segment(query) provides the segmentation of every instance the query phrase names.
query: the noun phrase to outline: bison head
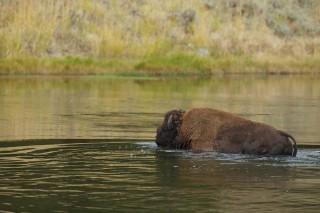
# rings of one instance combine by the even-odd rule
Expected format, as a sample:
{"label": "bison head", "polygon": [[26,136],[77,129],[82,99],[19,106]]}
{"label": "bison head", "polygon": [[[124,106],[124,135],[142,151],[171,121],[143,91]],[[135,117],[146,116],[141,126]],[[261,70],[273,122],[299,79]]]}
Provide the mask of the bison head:
{"label": "bison head", "polygon": [[186,111],[180,110],[174,110],[167,112],[164,119],[162,124],[158,127],[157,131],[156,140],[156,144],[161,147],[166,148],[171,148],[175,147],[174,144],[175,139],[178,134],[178,130],[181,125],[182,121],[182,117],[185,112]]}

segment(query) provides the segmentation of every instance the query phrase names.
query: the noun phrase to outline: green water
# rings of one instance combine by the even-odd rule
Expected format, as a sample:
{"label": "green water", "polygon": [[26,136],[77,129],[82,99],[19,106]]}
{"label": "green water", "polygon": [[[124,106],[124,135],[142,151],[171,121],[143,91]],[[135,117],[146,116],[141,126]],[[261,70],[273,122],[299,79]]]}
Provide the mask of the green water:
{"label": "green water", "polygon": [[[90,77],[0,77],[0,212],[253,212],[318,212],[320,203],[320,76],[238,76],[202,78],[178,78],[174,79],[158,78],[110,78],[88,76]],[[270,124],[295,136],[299,146],[297,157],[258,157],[247,155],[234,155],[209,152],[198,153],[178,150],[160,150],[154,143],[155,132],[165,112],[174,108],[188,109],[192,107],[213,107],[236,113],[249,119]]]}

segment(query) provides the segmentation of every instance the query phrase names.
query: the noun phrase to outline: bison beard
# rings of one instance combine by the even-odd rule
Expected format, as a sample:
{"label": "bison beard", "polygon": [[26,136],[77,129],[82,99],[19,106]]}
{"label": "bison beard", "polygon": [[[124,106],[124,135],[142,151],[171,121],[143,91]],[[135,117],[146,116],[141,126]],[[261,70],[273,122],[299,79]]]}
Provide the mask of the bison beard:
{"label": "bison beard", "polygon": [[263,155],[287,155],[296,156],[297,148],[295,139],[287,133],[276,129],[269,125],[256,122],[243,118],[234,114],[214,109],[206,108],[195,108],[186,112],[182,110],[173,110],[166,113],[163,123],[157,128],[156,143],[159,147],[168,148],[189,149],[203,151],[214,151],[228,153],[239,153]]}

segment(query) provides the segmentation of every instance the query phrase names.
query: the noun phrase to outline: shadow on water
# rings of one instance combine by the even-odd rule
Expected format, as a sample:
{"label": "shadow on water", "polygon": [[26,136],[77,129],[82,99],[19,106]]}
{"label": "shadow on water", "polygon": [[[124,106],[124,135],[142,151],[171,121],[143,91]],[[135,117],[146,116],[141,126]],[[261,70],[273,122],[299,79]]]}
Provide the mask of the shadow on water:
{"label": "shadow on water", "polygon": [[[158,148],[154,142],[142,142],[129,140],[97,139],[52,139],[46,140],[0,141],[0,151],[1,179],[0,188],[1,210],[34,212],[49,209],[53,211],[77,211],[85,209],[89,211],[103,211],[120,209],[124,211],[135,210],[145,211],[156,210],[163,212],[170,210],[177,211],[192,211],[197,210],[204,211],[214,208],[218,211],[236,210],[240,202],[247,205],[241,208],[248,210],[255,208],[269,211],[275,208],[302,208],[301,201],[305,193],[318,196],[319,182],[315,179],[320,173],[320,154],[318,150],[305,149],[299,150],[297,157],[261,157],[248,155],[226,154],[211,152],[204,152],[198,153],[180,150],[166,150]],[[313,197],[305,205],[317,202],[319,198]],[[270,202],[274,203],[271,208]]]}
{"label": "shadow on water", "polygon": [[[188,153],[182,152],[178,154],[174,154],[166,151],[157,152],[157,158],[159,163],[158,168],[161,179],[166,185],[171,185],[175,192],[191,195],[204,203],[211,203],[210,207],[219,212],[230,211],[239,211],[239,204],[241,204],[241,212],[255,211],[268,212],[281,209],[301,211],[316,211],[319,201],[319,193],[314,190],[319,190],[319,185],[320,181],[317,176],[320,174],[319,168],[320,162],[320,152],[312,150],[301,150],[299,154],[296,158],[288,157],[262,157],[241,155],[214,153]],[[307,192],[310,193],[306,198],[303,194]],[[192,204],[195,200],[189,200]]]}
{"label": "shadow on water", "polygon": [[[53,211],[77,211],[85,209],[89,211],[104,211],[118,209],[134,211],[155,211],[166,212],[170,209],[174,211],[206,211],[211,208],[220,211],[236,211],[240,202],[247,205],[241,207],[243,211],[262,208],[264,212],[274,209],[303,209],[316,210],[310,204],[318,202],[319,198],[320,150],[306,149],[299,150],[297,157],[261,157],[249,155],[227,154],[211,152],[195,152],[179,150],[165,150],[157,148],[154,142],[143,142],[126,140],[90,139],[73,139],[59,140],[48,140],[0,141],[0,163],[1,167],[0,198],[2,202],[0,209],[6,211],[23,211],[27,212],[42,211],[49,209]],[[309,197],[307,201],[303,199],[307,192]]]}

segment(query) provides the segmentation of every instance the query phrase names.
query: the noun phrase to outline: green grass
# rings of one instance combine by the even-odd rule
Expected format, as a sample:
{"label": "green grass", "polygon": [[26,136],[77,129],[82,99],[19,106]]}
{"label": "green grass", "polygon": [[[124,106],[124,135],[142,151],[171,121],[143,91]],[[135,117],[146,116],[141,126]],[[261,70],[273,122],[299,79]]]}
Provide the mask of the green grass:
{"label": "green grass", "polygon": [[147,71],[157,73],[162,73],[173,72],[182,74],[185,73],[207,73],[211,71],[210,67],[211,60],[208,58],[202,58],[192,55],[180,53],[181,54],[171,54],[167,56],[152,56],[146,57],[140,60],[140,62],[135,65],[134,69],[138,71]]}
{"label": "green grass", "polygon": [[304,58],[294,57],[280,58],[273,56],[260,58],[244,56],[218,56],[200,57],[196,55],[181,53],[177,53],[163,56],[151,56],[138,59],[97,59],[82,57],[48,58],[39,58],[35,57],[9,58],[0,59],[0,74],[5,75],[95,75],[107,77],[122,76],[130,76],[134,77],[168,75],[199,75],[244,73],[285,74],[310,73],[320,74],[320,57],[308,57]]}
{"label": "green grass", "polygon": [[111,74],[120,70],[125,71],[130,69],[133,65],[133,61],[129,60],[122,60],[116,59],[102,60],[89,58],[75,57],[69,57],[71,56],[63,58],[40,58],[34,57],[24,58],[26,57],[18,58],[10,58],[0,59],[0,74],[27,75],[33,74],[42,75],[70,75],[93,74],[101,74],[106,73]]}
{"label": "green grass", "polygon": [[122,79],[139,80],[156,80],[160,79],[158,77],[150,76],[141,75],[136,73],[137,74],[131,73],[123,73],[121,74],[105,74],[89,75],[85,75],[82,77],[86,78],[103,79]]}

